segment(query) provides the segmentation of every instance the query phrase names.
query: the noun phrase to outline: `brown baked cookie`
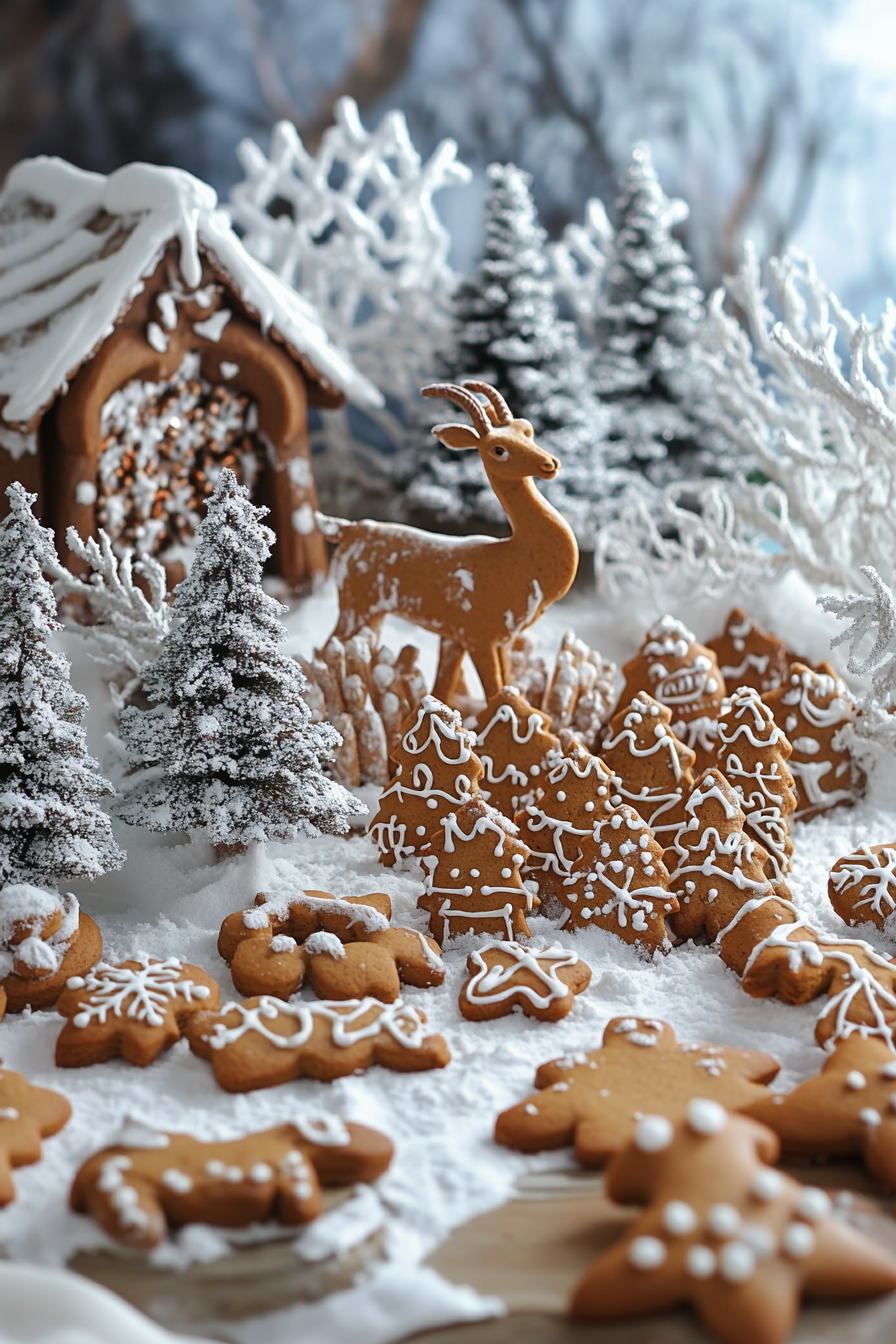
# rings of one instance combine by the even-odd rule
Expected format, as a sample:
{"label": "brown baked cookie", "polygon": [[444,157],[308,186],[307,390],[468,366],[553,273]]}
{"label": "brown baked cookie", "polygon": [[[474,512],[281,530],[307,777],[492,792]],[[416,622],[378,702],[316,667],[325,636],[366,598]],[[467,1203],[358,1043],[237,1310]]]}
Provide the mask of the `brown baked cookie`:
{"label": "brown baked cookie", "polygon": [[41,1157],[41,1139],[58,1133],[71,1118],[71,1107],[66,1098],[51,1090],[33,1086],[23,1075],[0,1067],[0,1209],[12,1202],[16,1195],[11,1173],[14,1168],[37,1163]]}
{"label": "brown baked cookie", "polygon": [[476,736],[464,729],[460,714],[428,694],[423,698],[412,723],[406,729],[392,756],[396,772],[381,795],[377,812],[368,826],[368,833],[377,849],[380,862],[389,866],[419,852],[439,827],[441,819],[478,795],[483,766],[474,751]]}
{"label": "brown baked cookie", "polygon": [[485,943],[469,956],[467,962],[468,977],[460,990],[459,1005],[462,1016],[471,1021],[483,1021],[506,1016],[519,1008],[526,1016],[543,1021],[557,1021],[567,1016],[572,1009],[575,996],[587,988],[591,979],[591,969],[576,953],[557,945],[539,948],[524,947],[514,942]]}
{"label": "brown baked cookie", "polygon": [[566,911],[561,928],[600,927],[649,953],[670,947],[665,921],[666,916],[678,910],[678,901],[670,890],[670,877],[663,860],[664,852],[646,824],[632,807],[621,805],[595,822],[593,833],[580,841],[578,857],[559,891],[559,898]]}
{"label": "brown baked cookie", "polygon": [[530,851],[517,837],[517,826],[478,798],[442,819],[440,830],[420,854],[425,873],[424,892],[416,904],[430,915],[430,931],[439,943],[456,934],[479,933],[512,941],[519,935],[530,936],[525,916],[539,905],[539,900],[522,882],[521,871]]}
{"label": "brown baked cookie", "polygon": [[312,933],[302,945],[285,933],[244,939],[236,948],[231,968],[235,989],[245,997],[267,994],[286,1000],[308,981],[317,996],[332,1000],[360,999],[370,996],[389,1004],[400,996],[402,983],[423,989],[444,983],[445,971],[438,945],[420,932],[404,928],[389,928],[369,934],[366,940],[343,943],[337,934],[323,931]]}
{"label": "brown baked cookie", "polygon": [[23,961],[21,944],[15,945],[18,951],[12,953],[14,968],[0,978],[0,990],[6,993],[7,1011],[18,1014],[28,1007],[35,1011],[53,1008],[69,977],[87,973],[102,957],[102,937],[96,923],[78,907],[74,897],[62,897],[68,910],[57,929],[45,939],[38,939],[50,956],[45,959],[32,942],[31,946],[35,955],[30,966]]}
{"label": "brown baked cookie", "polygon": [[864,791],[865,776],[846,748],[834,746],[834,737],[856,717],[855,702],[846,687],[829,664],[822,662],[814,669],[800,663],[792,664],[783,685],[762,697],[793,746],[793,754],[787,762],[796,782],[798,805],[794,817],[805,820],[833,807],[853,804]]}
{"label": "brown baked cookie", "polygon": [[539,1091],[497,1117],[494,1137],[499,1144],[527,1153],[574,1145],[576,1159],[584,1167],[600,1167],[630,1141],[640,1115],[655,1112],[676,1123],[683,1119],[692,1098],[707,1097],[732,1110],[740,1109],[768,1094],[767,1084],[779,1073],[778,1061],[765,1053],[697,1043],[679,1044],[671,1026],[658,1020],[619,1017],[608,1022],[600,1049],[551,1061],[539,1067],[534,1082]]}
{"label": "brown baked cookie", "polygon": [[726,1344],[783,1344],[795,1326],[801,1295],[837,1298],[882,1294],[896,1288],[896,1257],[832,1214],[832,1201],[823,1190],[805,1186],[773,1168],[780,1146],[771,1130],[704,1098],[690,1102],[684,1122],[673,1126],[662,1114],[647,1113],[636,1125],[631,1143],[611,1163],[606,1180],[607,1195],[617,1203],[645,1206],[618,1241],[594,1263],[574,1291],[570,1309],[575,1317],[599,1320],[636,1316],[691,1303],[707,1327]]}
{"label": "brown baked cookie", "polygon": [[67,1020],[57,1041],[55,1060],[58,1067],[81,1067],[119,1058],[144,1068],[179,1040],[186,1022],[197,1011],[217,1009],[220,997],[218,984],[199,968],[172,957],[160,960],[141,955],[114,966],[101,962],[85,975],[70,978],[57,1003],[57,1010]]}
{"label": "brown baked cookie", "polygon": [[424,1035],[425,1013],[399,1000],[387,1006],[371,998],[346,1002],[300,1001],[285,1003],[266,995],[223,1005],[221,1011],[196,1014],[184,1030],[193,1053],[211,1062],[217,1083],[227,1092],[246,1092],[308,1077],[326,1081],[360,1072],[376,1064],[402,1073],[445,1067],[451,1058],[447,1045],[441,1035]]}
{"label": "brown baked cookie", "polygon": [[157,1246],[169,1231],[193,1223],[238,1229],[274,1219],[287,1227],[310,1223],[321,1211],[321,1186],[338,1186],[373,1181],[388,1168],[394,1150],[391,1141],[378,1131],[323,1115],[309,1117],[227,1142],[203,1142],[184,1133],[149,1134],[150,1146],[128,1146],[122,1142],[97,1152],[79,1168],[72,1186],[69,1203],[75,1212],[91,1215],[109,1236],[133,1250],[147,1251]]}
{"label": "brown baked cookie", "polygon": [[745,1109],[745,1113],[773,1129],[780,1138],[785,1156],[821,1158],[860,1157],[872,1175],[890,1189],[896,1189],[896,1056],[884,1041],[854,1034],[838,1043],[832,1053],[827,1056],[820,1073],[797,1086],[789,1095],[772,1094]]}
{"label": "brown baked cookie", "polygon": [[657,839],[666,844],[670,842],[685,819],[684,804],[694,782],[695,753],[676,738],[671,729],[672,712],[645,693],[641,693],[617,711],[607,726],[601,749],[600,758],[615,778],[617,791],[622,802],[629,804],[641,815]]}
{"label": "brown baked cookie", "polygon": [[227,916],[222,924],[218,941],[218,952],[228,964],[232,963],[238,945],[247,938],[286,935],[302,943],[315,932],[333,933],[344,943],[365,939],[374,932],[388,929],[391,916],[391,901],[387,894],[377,892],[361,896],[335,897],[326,892],[310,890],[293,894],[258,894],[254,906]]}
{"label": "brown baked cookie", "polygon": [[477,750],[484,772],[480,787],[489,804],[511,819],[540,783],[547,752],[559,747],[559,738],[550,731],[551,721],[547,715],[533,707],[514,686],[505,686],[489,704],[479,718],[481,725],[476,738]]}
{"label": "brown baked cookie", "polygon": [[830,871],[828,893],[832,906],[840,917],[851,926],[865,922],[871,923],[882,930],[887,920],[896,910],[896,844],[870,846],[863,841],[856,851],[837,860]]}
{"label": "brown baked cookie", "polygon": [[740,608],[736,607],[729,613],[723,634],[707,642],[706,647],[716,655],[726,686],[732,688],[744,686],[754,688],[762,694],[777,689],[784,681],[791,660],[784,642],[774,635],[764,631]]}
{"label": "brown baked cookie", "polygon": [[0,1021],[1,1023],[5,1015],[7,1004],[7,996],[6,991],[0,983]]}
{"label": "brown baked cookie", "polygon": [[625,682],[619,704],[627,705],[639,693],[646,692],[672,712],[672,730],[677,738],[696,753],[695,771],[699,772],[713,764],[717,745],[717,722],[727,689],[716,658],[712,650],[697,643],[694,635],[683,623],[668,614],[656,622],[647,633],[638,655],[622,667]]}
{"label": "brown baked cookie", "polygon": [[787,763],[794,749],[756,689],[740,688],[725,702],[719,724],[718,767],[741,798],[747,831],[757,839],[767,852],[766,873],[772,881],[782,881],[791,869],[793,848],[788,820],[798,806],[794,780]]}

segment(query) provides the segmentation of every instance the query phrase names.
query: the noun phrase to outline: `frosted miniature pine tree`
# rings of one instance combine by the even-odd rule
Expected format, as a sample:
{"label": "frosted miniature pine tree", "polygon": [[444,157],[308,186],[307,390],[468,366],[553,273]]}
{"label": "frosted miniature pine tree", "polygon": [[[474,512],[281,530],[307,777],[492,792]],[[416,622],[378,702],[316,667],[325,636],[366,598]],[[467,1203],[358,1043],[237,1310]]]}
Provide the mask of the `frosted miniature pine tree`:
{"label": "frosted miniature pine tree", "polygon": [[197,530],[198,545],[190,574],[174,591],[172,628],[156,660],[144,670],[144,687],[154,707],[145,711],[129,706],[121,716],[121,736],[132,766],[153,772],[136,784],[116,810],[125,821],[159,831],[203,828],[213,844],[229,846],[269,840],[289,842],[300,836],[347,831],[347,815],[359,809],[348,791],[324,774],[323,765],[340,741],[337,732],[328,723],[313,723],[303,696],[307,683],[298,663],[279,649],[287,634],[278,616],[285,608],[262,590],[261,574],[275,536],[260,520],[268,510],[253,505],[232,471],[224,468],[209,502],[206,517]]}
{"label": "frosted miniature pine tree", "polygon": [[70,663],[62,653],[50,651],[47,640],[59,628],[53,591],[42,575],[58,566],[52,534],[36,521],[30,509],[36,498],[17,483],[7,489],[11,510],[0,526],[0,812],[0,876],[4,883],[26,883],[53,888],[60,882],[96,877],[123,864],[125,856],[114,840],[109,819],[97,801],[115,791],[99,773],[98,763],[89,756],[82,722],[88,702],[70,686]]}
{"label": "frosted miniature pine tree", "polygon": [[702,314],[704,298],[684,249],[672,234],[672,228],[688,215],[685,204],[665,197],[654,170],[648,144],[636,144],[616,204],[616,232],[604,290],[592,323],[595,352],[594,374],[597,393],[612,413],[609,437],[616,460],[639,468],[658,485],[692,474],[703,474],[715,465],[699,440],[709,443],[708,430],[696,415],[703,396],[701,378],[691,349]]}

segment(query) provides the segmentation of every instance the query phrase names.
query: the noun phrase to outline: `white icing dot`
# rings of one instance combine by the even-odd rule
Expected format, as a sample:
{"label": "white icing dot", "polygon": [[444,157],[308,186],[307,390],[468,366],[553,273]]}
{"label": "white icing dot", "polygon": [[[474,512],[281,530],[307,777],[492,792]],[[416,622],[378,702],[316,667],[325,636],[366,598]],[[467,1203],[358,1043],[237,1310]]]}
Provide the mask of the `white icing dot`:
{"label": "white icing dot", "polygon": [[685,1259],[686,1269],[689,1276],[696,1279],[706,1279],[711,1277],[715,1271],[716,1265],[716,1258],[714,1253],[708,1246],[696,1244],[688,1248]]}
{"label": "white icing dot", "polygon": [[664,1229],[672,1235],[677,1236],[684,1236],[694,1231],[697,1225],[697,1215],[693,1207],[684,1201],[678,1200],[673,1200],[666,1203],[661,1214]]}
{"label": "white icing dot", "polygon": [[225,1176],[227,1169],[226,1165],[221,1161],[217,1159],[211,1159],[206,1163],[205,1170],[207,1175],[214,1178],[220,1178]]}
{"label": "white icing dot", "polygon": [[673,1127],[671,1121],[664,1116],[649,1115],[640,1120],[636,1126],[634,1134],[634,1144],[641,1152],[655,1152],[663,1150],[668,1147],[672,1140],[673,1134]]}
{"label": "white icing dot", "polygon": [[585,811],[589,813],[593,812],[595,805],[593,801],[589,800],[585,802]]}
{"label": "white icing dot", "polygon": [[757,1172],[751,1183],[750,1192],[756,1198],[764,1202],[772,1200],[779,1196],[783,1188],[784,1180],[781,1173],[771,1168],[764,1168]]}
{"label": "white icing dot", "polygon": [[508,880],[512,875],[512,868],[506,867],[501,870],[501,877]]}
{"label": "white icing dot", "polygon": [[166,1187],[176,1193],[183,1194],[189,1193],[193,1187],[193,1180],[185,1173],[173,1168],[169,1168],[162,1173],[161,1180]]}
{"label": "white icing dot", "polygon": [[881,1067],[880,1073],[880,1077],[884,1079],[892,1079],[896,1078],[896,1059]]}
{"label": "white icing dot", "polygon": [[557,800],[561,802],[565,802],[567,797],[566,792],[562,790],[559,790],[556,795]]}
{"label": "white icing dot", "polygon": [[815,1221],[829,1214],[832,1206],[830,1198],[824,1191],[816,1187],[808,1187],[801,1192],[796,1207],[797,1213],[803,1218],[810,1222]]}
{"label": "white icing dot", "polygon": [[792,1222],[785,1229],[782,1238],[782,1245],[786,1254],[793,1258],[803,1258],[811,1253],[815,1249],[816,1239],[813,1230],[806,1223],[798,1222]]}
{"label": "white icing dot", "polygon": [[460,876],[460,868],[454,868],[450,870],[450,876],[453,880]]}
{"label": "white icing dot", "polygon": [[19,1119],[19,1111],[14,1107],[7,1107],[3,1108],[0,1108],[0,1120],[8,1120],[13,1121]]}
{"label": "white icing dot", "polygon": [[864,1075],[858,1070],[850,1070],[845,1077],[845,1083],[848,1088],[852,1090],[861,1090],[866,1087],[867,1081]]}
{"label": "white icing dot", "polygon": [[881,1115],[875,1108],[867,1107],[861,1110],[859,1114],[859,1118],[862,1123],[870,1127],[875,1127],[881,1124]]}
{"label": "white icing dot", "polygon": [[480,875],[480,870],[476,868],[470,868],[470,875],[475,878],[478,878]]}
{"label": "white icing dot", "polygon": [[710,1206],[707,1215],[707,1226],[712,1233],[719,1237],[734,1237],[741,1227],[741,1216],[738,1210],[731,1204],[720,1202]]}
{"label": "white icing dot", "polygon": [[538,1114],[538,1108],[532,1103],[527,1103],[524,1108],[526,1114],[534,1116]]}
{"label": "white icing dot", "polygon": [[421,837],[426,835],[426,828],[421,825],[416,827],[416,834]]}
{"label": "white icing dot", "polygon": [[739,1241],[732,1241],[725,1244],[719,1252],[719,1273],[724,1280],[731,1283],[740,1283],[751,1277],[756,1267],[756,1257],[748,1245]]}
{"label": "white icing dot", "polygon": [[97,488],[94,482],[87,480],[82,480],[77,483],[74,491],[75,501],[78,505],[85,506],[90,506],[96,503],[97,495]]}
{"label": "white icing dot", "polygon": [[243,1179],[243,1172],[241,1168],[237,1166],[231,1166],[226,1168],[225,1176],[226,1180],[231,1183],[240,1183]]}
{"label": "white icing dot", "polygon": [[720,1133],[725,1126],[727,1119],[727,1114],[724,1108],[718,1103],[710,1099],[702,1098],[695,1098],[688,1103],[687,1114],[688,1125],[693,1132],[702,1136],[710,1136]]}
{"label": "white icing dot", "polygon": [[260,1162],[253,1165],[249,1170],[248,1175],[251,1182],[258,1183],[263,1183],[269,1181],[273,1176],[273,1169],[266,1163]]}
{"label": "white icing dot", "polygon": [[428,808],[433,809],[438,808],[438,800],[434,798],[430,798],[426,800]]}
{"label": "white icing dot", "polygon": [[634,1268],[642,1270],[650,1270],[658,1268],[666,1261],[667,1252],[664,1243],[658,1238],[650,1236],[638,1236],[630,1244],[627,1251],[627,1259]]}
{"label": "white icing dot", "polygon": [[740,1240],[747,1244],[759,1260],[774,1254],[777,1246],[776,1238],[772,1229],[761,1223],[744,1223],[741,1227],[739,1233]]}

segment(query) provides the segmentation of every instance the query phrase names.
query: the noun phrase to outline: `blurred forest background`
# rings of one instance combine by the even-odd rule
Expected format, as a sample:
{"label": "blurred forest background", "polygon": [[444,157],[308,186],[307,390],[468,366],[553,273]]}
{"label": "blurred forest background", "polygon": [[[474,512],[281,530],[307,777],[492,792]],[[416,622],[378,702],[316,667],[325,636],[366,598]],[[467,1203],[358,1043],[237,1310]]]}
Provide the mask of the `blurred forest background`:
{"label": "blurred forest background", "polygon": [[540,219],[553,238],[596,196],[611,204],[634,141],[648,139],[665,193],[686,199],[691,215],[680,232],[705,292],[737,266],[745,237],[753,238],[762,259],[796,242],[814,255],[820,271],[851,309],[875,315],[896,287],[893,160],[896,141],[896,17],[892,0],[325,0],[2,0],[0,7],[0,173],[22,156],[50,152],[104,173],[133,159],[180,165],[212,183],[223,197],[240,175],[235,145],[248,134],[266,149],[271,126],[282,117],[294,122],[307,147],[315,149],[339,95],[351,94],[370,127],[391,107],[404,110],[415,146],[425,158],[445,135],[457,140],[459,157],[475,170],[470,185],[441,194],[437,208],[453,236],[452,264],[462,273],[474,263],[481,248],[484,170],[489,161],[512,161],[532,173]]}

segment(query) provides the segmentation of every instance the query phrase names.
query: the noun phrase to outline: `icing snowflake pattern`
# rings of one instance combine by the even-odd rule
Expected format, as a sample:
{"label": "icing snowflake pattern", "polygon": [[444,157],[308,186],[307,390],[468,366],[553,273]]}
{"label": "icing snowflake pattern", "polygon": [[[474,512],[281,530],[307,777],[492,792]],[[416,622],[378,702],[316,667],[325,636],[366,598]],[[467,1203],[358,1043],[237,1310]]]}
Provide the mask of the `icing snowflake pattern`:
{"label": "icing snowflake pattern", "polygon": [[100,961],[85,977],[71,977],[66,988],[73,990],[85,990],[89,996],[86,1004],[72,1020],[74,1027],[85,1028],[94,1020],[104,1025],[109,1015],[134,1019],[153,1027],[163,1026],[165,1021],[165,1007],[179,996],[190,1002],[207,999],[210,994],[209,988],[181,978],[182,964],[179,959],[172,957],[157,961],[143,955],[133,959],[140,963],[139,967],[114,966]]}

